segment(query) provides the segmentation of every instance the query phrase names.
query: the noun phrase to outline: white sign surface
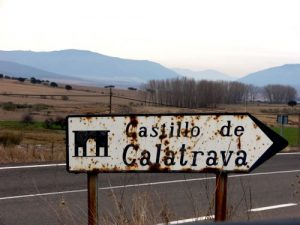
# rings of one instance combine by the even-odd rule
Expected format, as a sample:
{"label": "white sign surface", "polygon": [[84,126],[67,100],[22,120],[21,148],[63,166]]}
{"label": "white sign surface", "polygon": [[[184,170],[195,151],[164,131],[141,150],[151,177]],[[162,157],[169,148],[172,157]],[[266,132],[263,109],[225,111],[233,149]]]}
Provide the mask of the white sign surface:
{"label": "white sign surface", "polygon": [[89,172],[93,171],[104,172],[126,172],[130,171],[167,172],[204,172],[208,171],[247,172],[253,169],[279,151],[287,145],[286,141],[265,126],[259,121],[249,114],[243,113],[239,114],[215,114],[209,115],[205,114],[189,115],[143,115],[121,116],[68,116],[67,149],[67,168],[69,172]]}

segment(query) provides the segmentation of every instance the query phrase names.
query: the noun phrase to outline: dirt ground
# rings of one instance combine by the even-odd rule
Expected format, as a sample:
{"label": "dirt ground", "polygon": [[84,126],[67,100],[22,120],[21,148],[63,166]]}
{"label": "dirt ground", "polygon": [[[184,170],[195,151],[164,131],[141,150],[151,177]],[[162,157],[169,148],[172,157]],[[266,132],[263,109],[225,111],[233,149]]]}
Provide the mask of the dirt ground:
{"label": "dirt ground", "polygon": [[[4,110],[1,106],[0,111],[0,120],[21,120],[25,113],[33,116],[36,121],[43,121],[49,117],[64,116],[75,114],[105,114],[109,113],[109,89],[96,87],[74,86],[72,90],[66,90],[62,84],[59,88],[54,88],[40,84],[32,84],[28,82],[21,82],[14,80],[0,79],[0,104],[11,102],[15,104],[22,104],[35,105],[42,104],[48,107],[44,109],[29,109],[23,108],[10,111]],[[117,89],[112,89],[113,96],[112,99],[112,113],[124,114],[129,113],[182,113],[193,112],[197,113],[206,112],[249,112],[264,122],[270,125],[275,124],[277,114],[284,113],[295,113],[300,112],[299,105],[292,108],[287,105],[278,105],[262,103],[250,103],[238,105],[219,105],[213,108],[187,109],[186,108],[166,107],[149,105],[143,102],[146,98],[144,93],[140,91],[125,90]],[[298,116],[289,116],[290,126],[298,126]],[[12,96],[8,94],[20,94],[16,96]],[[140,101],[130,100],[135,99]]]}

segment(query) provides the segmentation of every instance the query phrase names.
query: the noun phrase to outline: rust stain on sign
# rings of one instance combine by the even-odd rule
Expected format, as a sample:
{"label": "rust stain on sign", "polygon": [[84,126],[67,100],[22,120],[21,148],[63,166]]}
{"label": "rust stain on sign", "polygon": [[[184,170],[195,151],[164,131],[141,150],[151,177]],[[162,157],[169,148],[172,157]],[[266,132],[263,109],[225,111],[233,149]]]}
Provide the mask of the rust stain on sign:
{"label": "rust stain on sign", "polygon": [[69,172],[87,172],[91,171],[108,172],[124,172],[128,171],[153,172],[196,172],[217,171],[246,172],[257,165],[266,151],[272,151],[274,138],[264,133],[269,128],[258,129],[264,125],[249,114],[217,114],[207,115],[203,114],[189,115],[155,115],[107,116],[68,116],[68,124],[67,167]]}

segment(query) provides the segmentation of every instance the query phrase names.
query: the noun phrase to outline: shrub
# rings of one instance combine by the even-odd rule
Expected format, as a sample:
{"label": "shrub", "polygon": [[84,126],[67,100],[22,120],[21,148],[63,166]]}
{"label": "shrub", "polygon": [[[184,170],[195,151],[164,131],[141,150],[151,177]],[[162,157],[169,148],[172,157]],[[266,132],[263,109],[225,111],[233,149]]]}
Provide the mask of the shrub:
{"label": "shrub", "polygon": [[16,79],[19,80],[17,81],[23,82],[27,79],[26,78],[20,77]]}
{"label": "shrub", "polygon": [[37,82],[36,78],[32,77],[31,76],[30,81],[32,84],[36,84]]}
{"label": "shrub", "polygon": [[50,106],[46,104],[35,104],[32,106],[33,110],[38,111],[45,110],[49,108]]}
{"label": "shrub", "polygon": [[17,107],[17,105],[11,102],[5,102],[7,103],[3,103],[2,106],[3,109],[9,111],[15,111]]}
{"label": "shrub", "polygon": [[65,118],[63,117],[57,116],[59,117],[56,117],[55,123],[59,126],[60,126],[61,129],[65,129],[66,127],[67,122]]}
{"label": "shrub", "polygon": [[295,100],[291,100],[288,102],[288,106],[289,106],[293,107],[297,105],[297,102]]}
{"label": "shrub", "polygon": [[33,117],[29,114],[25,114],[24,116],[23,114],[22,121],[22,122],[27,124],[32,123],[33,123]]}
{"label": "shrub", "polygon": [[65,88],[67,90],[72,90],[72,86],[70,85],[66,85]]}
{"label": "shrub", "polygon": [[6,133],[1,133],[0,136],[0,145],[1,143],[4,147],[14,145],[19,145],[23,139],[23,134],[19,132],[4,132]]}
{"label": "shrub", "polygon": [[17,109],[31,108],[32,108],[32,105],[26,104],[15,104]]}
{"label": "shrub", "polygon": [[45,128],[50,129],[65,129],[66,127],[66,119],[62,117],[56,117],[56,119],[55,120],[51,118],[47,118],[44,122]]}
{"label": "shrub", "polygon": [[51,118],[47,118],[44,122],[45,128],[49,129],[53,127],[54,123],[53,119]]}
{"label": "shrub", "polygon": [[51,82],[50,85],[52,87],[58,87],[58,84],[54,82]]}
{"label": "shrub", "polygon": [[61,99],[65,101],[69,100],[69,97],[65,95],[63,95],[62,94]]}

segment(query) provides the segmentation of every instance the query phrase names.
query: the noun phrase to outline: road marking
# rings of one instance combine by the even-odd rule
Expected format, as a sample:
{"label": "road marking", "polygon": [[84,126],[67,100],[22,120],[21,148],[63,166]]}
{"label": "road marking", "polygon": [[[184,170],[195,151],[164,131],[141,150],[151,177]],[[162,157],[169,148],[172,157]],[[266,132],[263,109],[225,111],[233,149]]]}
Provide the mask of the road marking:
{"label": "road marking", "polygon": [[[202,181],[207,180],[214,180],[215,178],[214,176],[212,177],[196,178],[166,181],[154,182],[135,184],[123,185],[115,186],[111,186],[98,188],[98,190],[109,190],[125,188],[139,187],[160,185],[169,184],[188,182]],[[55,192],[42,193],[23,195],[14,196],[0,197],[0,202],[1,200],[16,199],[22,198],[37,197],[44,196],[57,195],[75,193],[85,192],[88,190],[86,189],[77,189],[79,190],[74,190]],[[250,176],[271,175],[290,173],[293,173],[300,172],[300,170],[293,170],[289,171],[283,171],[255,173],[250,174],[246,174],[230,175],[229,178],[233,178]]]}
{"label": "road marking", "polygon": [[[17,169],[21,169],[36,168],[51,167],[55,167],[66,166],[66,163],[58,163],[56,164],[44,164],[32,165],[16,166],[6,166],[0,167],[0,170],[4,170]],[[300,155],[300,152],[292,152],[290,153],[278,153],[275,155]]]}
{"label": "road marking", "polygon": [[280,171],[266,172],[254,173],[244,174],[230,175],[228,176],[229,178],[240,177],[254,176],[267,175],[280,174],[291,173],[300,172],[300,170],[290,170],[288,171]]}
{"label": "road marking", "polygon": [[[180,224],[194,222],[208,220],[214,219],[215,218],[214,215],[209,215],[211,216],[205,216],[194,218],[185,219],[174,221],[168,222],[168,224]],[[248,210],[250,212],[256,212],[269,210],[281,208],[295,206],[298,204],[294,203],[286,203],[288,204],[283,204],[270,206],[266,207],[256,208]],[[156,224],[159,225],[165,225],[165,223],[159,223],[161,224]]]}
{"label": "road marking", "polygon": [[21,169],[36,168],[49,167],[53,167],[66,166],[66,163],[61,163],[59,164],[44,164],[32,165],[16,166],[12,166],[0,167],[0,170],[4,170],[17,169]]}
{"label": "road marking", "polygon": [[289,153],[278,153],[275,155],[300,155],[300,152],[291,152]]}
{"label": "road marking", "polygon": [[[168,224],[178,224],[189,223],[194,222],[208,220],[213,219],[216,217],[213,215],[209,215],[211,216],[205,216],[194,218],[179,220],[175,221],[171,221],[167,223]],[[165,223],[161,223],[159,224],[156,225],[165,225],[167,224]]]}
{"label": "road marking", "polygon": [[15,196],[1,197],[0,200],[18,199],[24,198],[37,197],[38,197],[54,195],[66,194],[75,193],[85,192],[88,190],[86,189],[79,189],[77,190],[63,191],[59,192],[55,192],[43,193],[33,194],[23,195]]}
{"label": "road marking", "polygon": [[268,210],[281,208],[294,206],[298,205],[295,203],[290,203],[286,204],[283,204],[270,206],[266,207],[256,208],[248,210],[248,211],[253,212],[265,211]]}

